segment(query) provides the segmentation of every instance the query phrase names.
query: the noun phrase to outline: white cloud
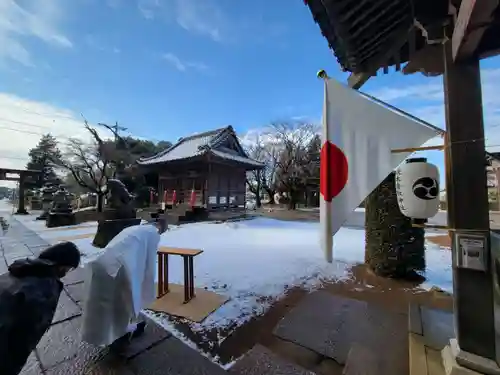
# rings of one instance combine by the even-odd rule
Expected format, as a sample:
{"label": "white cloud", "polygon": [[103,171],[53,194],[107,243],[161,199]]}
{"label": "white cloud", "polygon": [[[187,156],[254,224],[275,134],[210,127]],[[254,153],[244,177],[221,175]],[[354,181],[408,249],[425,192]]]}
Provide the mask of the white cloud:
{"label": "white cloud", "polygon": [[[30,149],[36,146],[42,134],[50,133],[58,139],[62,150],[66,143],[70,137],[78,138],[85,141],[90,140],[89,133],[83,126],[83,118],[79,115],[65,109],[54,106],[50,104],[21,98],[7,93],[0,93],[0,166],[5,168],[24,169],[28,160],[28,153]],[[110,135],[101,129],[99,129],[102,136],[106,137]],[[0,181],[0,185],[13,185],[5,181]]]}
{"label": "white cloud", "polygon": [[[394,87],[387,87],[371,91],[370,94],[397,107],[401,108],[415,116],[443,129],[445,128],[445,113],[442,77],[432,79],[426,78],[422,84]],[[490,152],[500,152],[500,97],[496,92],[500,82],[500,68],[495,69],[485,69],[481,70],[482,84],[483,114],[484,120],[486,150]],[[444,188],[445,173],[444,168],[444,153],[440,151],[420,151],[414,154],[428,158],[430,162],[435,164],[440,168],[441,184]],[[429,140],[424,146],[442,145],[444,140],[440,137]]]}
{"label": "white cloud", "polygon": [[[149,20],[156,19],[174,23],[185,30],[194,35],[207,38],[219,43],[233,43],[244,38],[246,42],[263,42],[268,43],[270,38],[275,42],[286,34],[288,28],[282,19],[263,19],[264,10],[255,9],[251,2],[241,3],[231,15],[226,13],[220,1],[214,0],[137,0],[138,8],[143,17]],[[249,15],[250,6],[254,12]]]}
{"label": "white cloud", "polygon": [[208,37],[215,41],[220,42],[231,35],[228,29],[229,19],[223,13],[213,0],[137,0],[138,9],[144,18],[151,20],[157,18],[165,18],[176,23],[184,29],[195,34]]}
{"label": "white cloud", "polygon": [[25,38],[35,38],[48,44],[60,47],[68,48],[72,47],[72,42],[64,34],[61,30],[61,26],[63,19],[62,8],[63,0],[27,0],[23,2],[21,7],[19,0],[0,0],[0,59],[4,62],[13,61],[27,66],[31,66],[35,65],[30,52],[26,47]]}
{"label": "white cloud", "polygon": [[[408,109],[414,115],[434,125],[445,128],[445,115],[443,85],[441,79],[434,79],[433,82],[405,87],[386,87],[378,90],[374,90],[371,94],[376,97],[397,106],[403,106]],[[500,151],[500,97],[497,93],[500,82],[500,68],[495,69],[483,69],[481,73],[482,81],[482,93],[486,143],[488,151]],[[420,104],[415,105],[415,101]]]}
{"label": "white cloud", "polygon": [[200,62],[186,61],[180,59],[179,57],[172,53],[166,53],[162,55],[162,59],[164,60],[178,70],[178,71],[185,72],[189,70],[207,71],[209,67],[205,64]]}
{"label": "white cloud", "polygon": [[228,22],[228,21],[220,9],[212,1],[206,0],[176,0],[175,4],[176,8],[176,20],[179,25],[186,30],[203,36],[208,36],[213,40],[219,42],[230,35],[224,33],[224,29]]}
{"label": "white cloud", "polygon": [[157,11],[161,9],[161,4],[159,0],[138,0],[137,5],[139,10],[143,17],[147,19],[151,19],[155,18],[155,13],[156,15]]}
{"label": "white cloud", "polygon": [[106,52],[111,52],[116,54],[121,52],[121,50],[117,47],[113,47],[110,45],[104,42],[102,37],[100,37],[90,34],[86,34],[83,39],[85,44],[92,49],[99,51]]}

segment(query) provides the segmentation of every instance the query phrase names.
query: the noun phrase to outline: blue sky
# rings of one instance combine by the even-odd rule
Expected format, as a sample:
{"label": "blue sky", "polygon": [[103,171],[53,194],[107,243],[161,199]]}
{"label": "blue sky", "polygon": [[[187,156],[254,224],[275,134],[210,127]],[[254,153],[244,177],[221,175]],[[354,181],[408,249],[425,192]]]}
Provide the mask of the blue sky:
{"label": "blue sky", "polygon": [[[3,163],[14,166],[23,165],[26,152],[37,141],[39,132],[52,131],[55,135],[70,136],[81,132],[81,113],[92,122],[118,122],[129,129],[132,134],[155,140],[175,140],[188,134],[232,124],[241,135],[250,130],[264,127],[273,120],[302,117],[320,121],[323,89],[315,74],[320,69],[325,69],[333,77],[346,81],[347,74],[341,72],[327,43],[302,0],[70,0],[3,0],[0,4],[0,155]],[[393,71],[390,75],[380,75],[367,83],[362,89],[442,127],[444,118],[442,103],[442,78],[427,78],[420,75],[404,76]],[[488,59],[483,64],[485,78],[486,122],[499,145],[500,141],[494,130],[499,117],[500,99],[493,99],[495,88],[500,81],[500,65],[498,59]]]}
{"label": "blue sky", "polygon": [[[232,124],[241,132],[249,128],[262,125],[278,117],[303,116],[318,116],[321,112],[321,84],[315,78],[316,71],[322,67],[335,75],[339,74],[335,61],[303,1],[276,0],[269,6],[269,1],[199,0],[122,0],[108,1],[88,0],[57,1],[47,0],[59,8],[54,31],[65,37],[65,42],[45,41],[36,37],[21,37],[23,45],[30,53],[34,67],[23,66],[14,60],[16,72],[5,76],[0,85],[0,90],[74,111],[97,121],[120,121],[133,132],[149,137],[173,139],[192,132]],[[29,79],[29,84],[19,85],[22,79]],[[25,1],[37,7],[35,1]]]}

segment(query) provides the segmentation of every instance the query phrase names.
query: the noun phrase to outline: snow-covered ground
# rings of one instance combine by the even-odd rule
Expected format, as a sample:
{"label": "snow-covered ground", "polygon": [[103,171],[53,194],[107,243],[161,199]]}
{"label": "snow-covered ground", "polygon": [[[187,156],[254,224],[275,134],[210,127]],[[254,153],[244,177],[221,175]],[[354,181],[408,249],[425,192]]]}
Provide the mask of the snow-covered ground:
{"label": "snow-covered ground", "polygon": [[[177,247],[204,249],[204,253],[195,259],[195,287],[205,288],[229,297],[230,300],[201,323],[192,325],[192,330],[223,329],[234,324],[240,325],[254,316],[264,313],[273,301],[280,298],[288,288],[298,286],[313,289],[319,286],[323,280],[338,280],[350,277],[349,267],[364,260],[364,229],[342,228],[334,237],[334,254],[335,262],[331,264],[325,262],[319,243],[319,224],[314,222],[302,222],[282,221],[266,218],[257,219],[222,224],[208,223],[198,223],[175,226],[162,235],[161,244]],[[428,242],[426,253],[427,267],[425,288],[436,286],[448,291],[452,292],[451,252],[441,250],[438,246]],[[85,223],[72,230],[63,228],[47,229],[43,222],[33,220],[36,216],[17,216],[23,223],[49,242],[54,244],[58,239],[84,234],[95,234],[97,223]],[[84,255],[83,261],[88,262],[103,251],[90,245],[93,237],[74,240]],[[169,264],[169,277],[172,283],[183,283],[183,266],[181,257],[171,257]]]}
{"label": "snow-covered ground", "polygon": [[13,207],[7,199],[0,199],[0,216],[12,213],[13,209]]}

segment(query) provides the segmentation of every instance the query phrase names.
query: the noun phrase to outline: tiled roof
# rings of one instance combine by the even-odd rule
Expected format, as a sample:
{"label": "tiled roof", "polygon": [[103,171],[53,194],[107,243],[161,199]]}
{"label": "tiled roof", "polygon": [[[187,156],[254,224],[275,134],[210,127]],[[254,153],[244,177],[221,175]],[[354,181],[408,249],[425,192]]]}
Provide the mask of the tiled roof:
{"label": "tiled roof", "polygon": [[149,164],[156,164],[176,160],[191,158],[202,154],[205,152],[204,147],[209,146],[212,140],[226,130],[228,128],[224,128],[193,135],[180,139],[177,143],[155,155],[147,158],[142,158],[137,162],[144,165]]}
{"label": "tiled roof", "polygon": [[260,167],[264,165],[257,161],[244,156],[214,149],[220,142],[225,140],[227,136],[236,136],[231,126],[206,132],[193,135],[188,137],[182,138],[175,144],[169,148],[151,157],[138,159],[138,163],[142,165],[160,164],[171,161],[191,158],[205,154],[209,152],[221,158],[230,159],[239,162]]}
{"label": "tiled roof", "polygon": [[500,152],[487,152],[487,158],[490,158],[495,159],[500,161]]}
{"label": "tiled roof", "polygon": [[220,157],[221,158],[232,160],[239,162],[257,166],[258,167],[262,167],[265,165],[264,164],[256,160],[247,157],[243,157],[239,155],[236,155],[223,152],[216,150],[211,150],[210,152],[216,156]]}

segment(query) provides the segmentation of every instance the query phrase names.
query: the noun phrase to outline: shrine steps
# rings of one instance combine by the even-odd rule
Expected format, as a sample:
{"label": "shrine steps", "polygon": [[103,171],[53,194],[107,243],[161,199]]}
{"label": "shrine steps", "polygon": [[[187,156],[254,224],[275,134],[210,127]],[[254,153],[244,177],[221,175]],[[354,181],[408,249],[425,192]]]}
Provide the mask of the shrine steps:
{"label": "shrine steps", "polygon": [[178,225],[180,224],[206,220],[208,216],[205,208],[193,207],[186,204],[181,204],[165,211],[165,215],[168,225]]}

